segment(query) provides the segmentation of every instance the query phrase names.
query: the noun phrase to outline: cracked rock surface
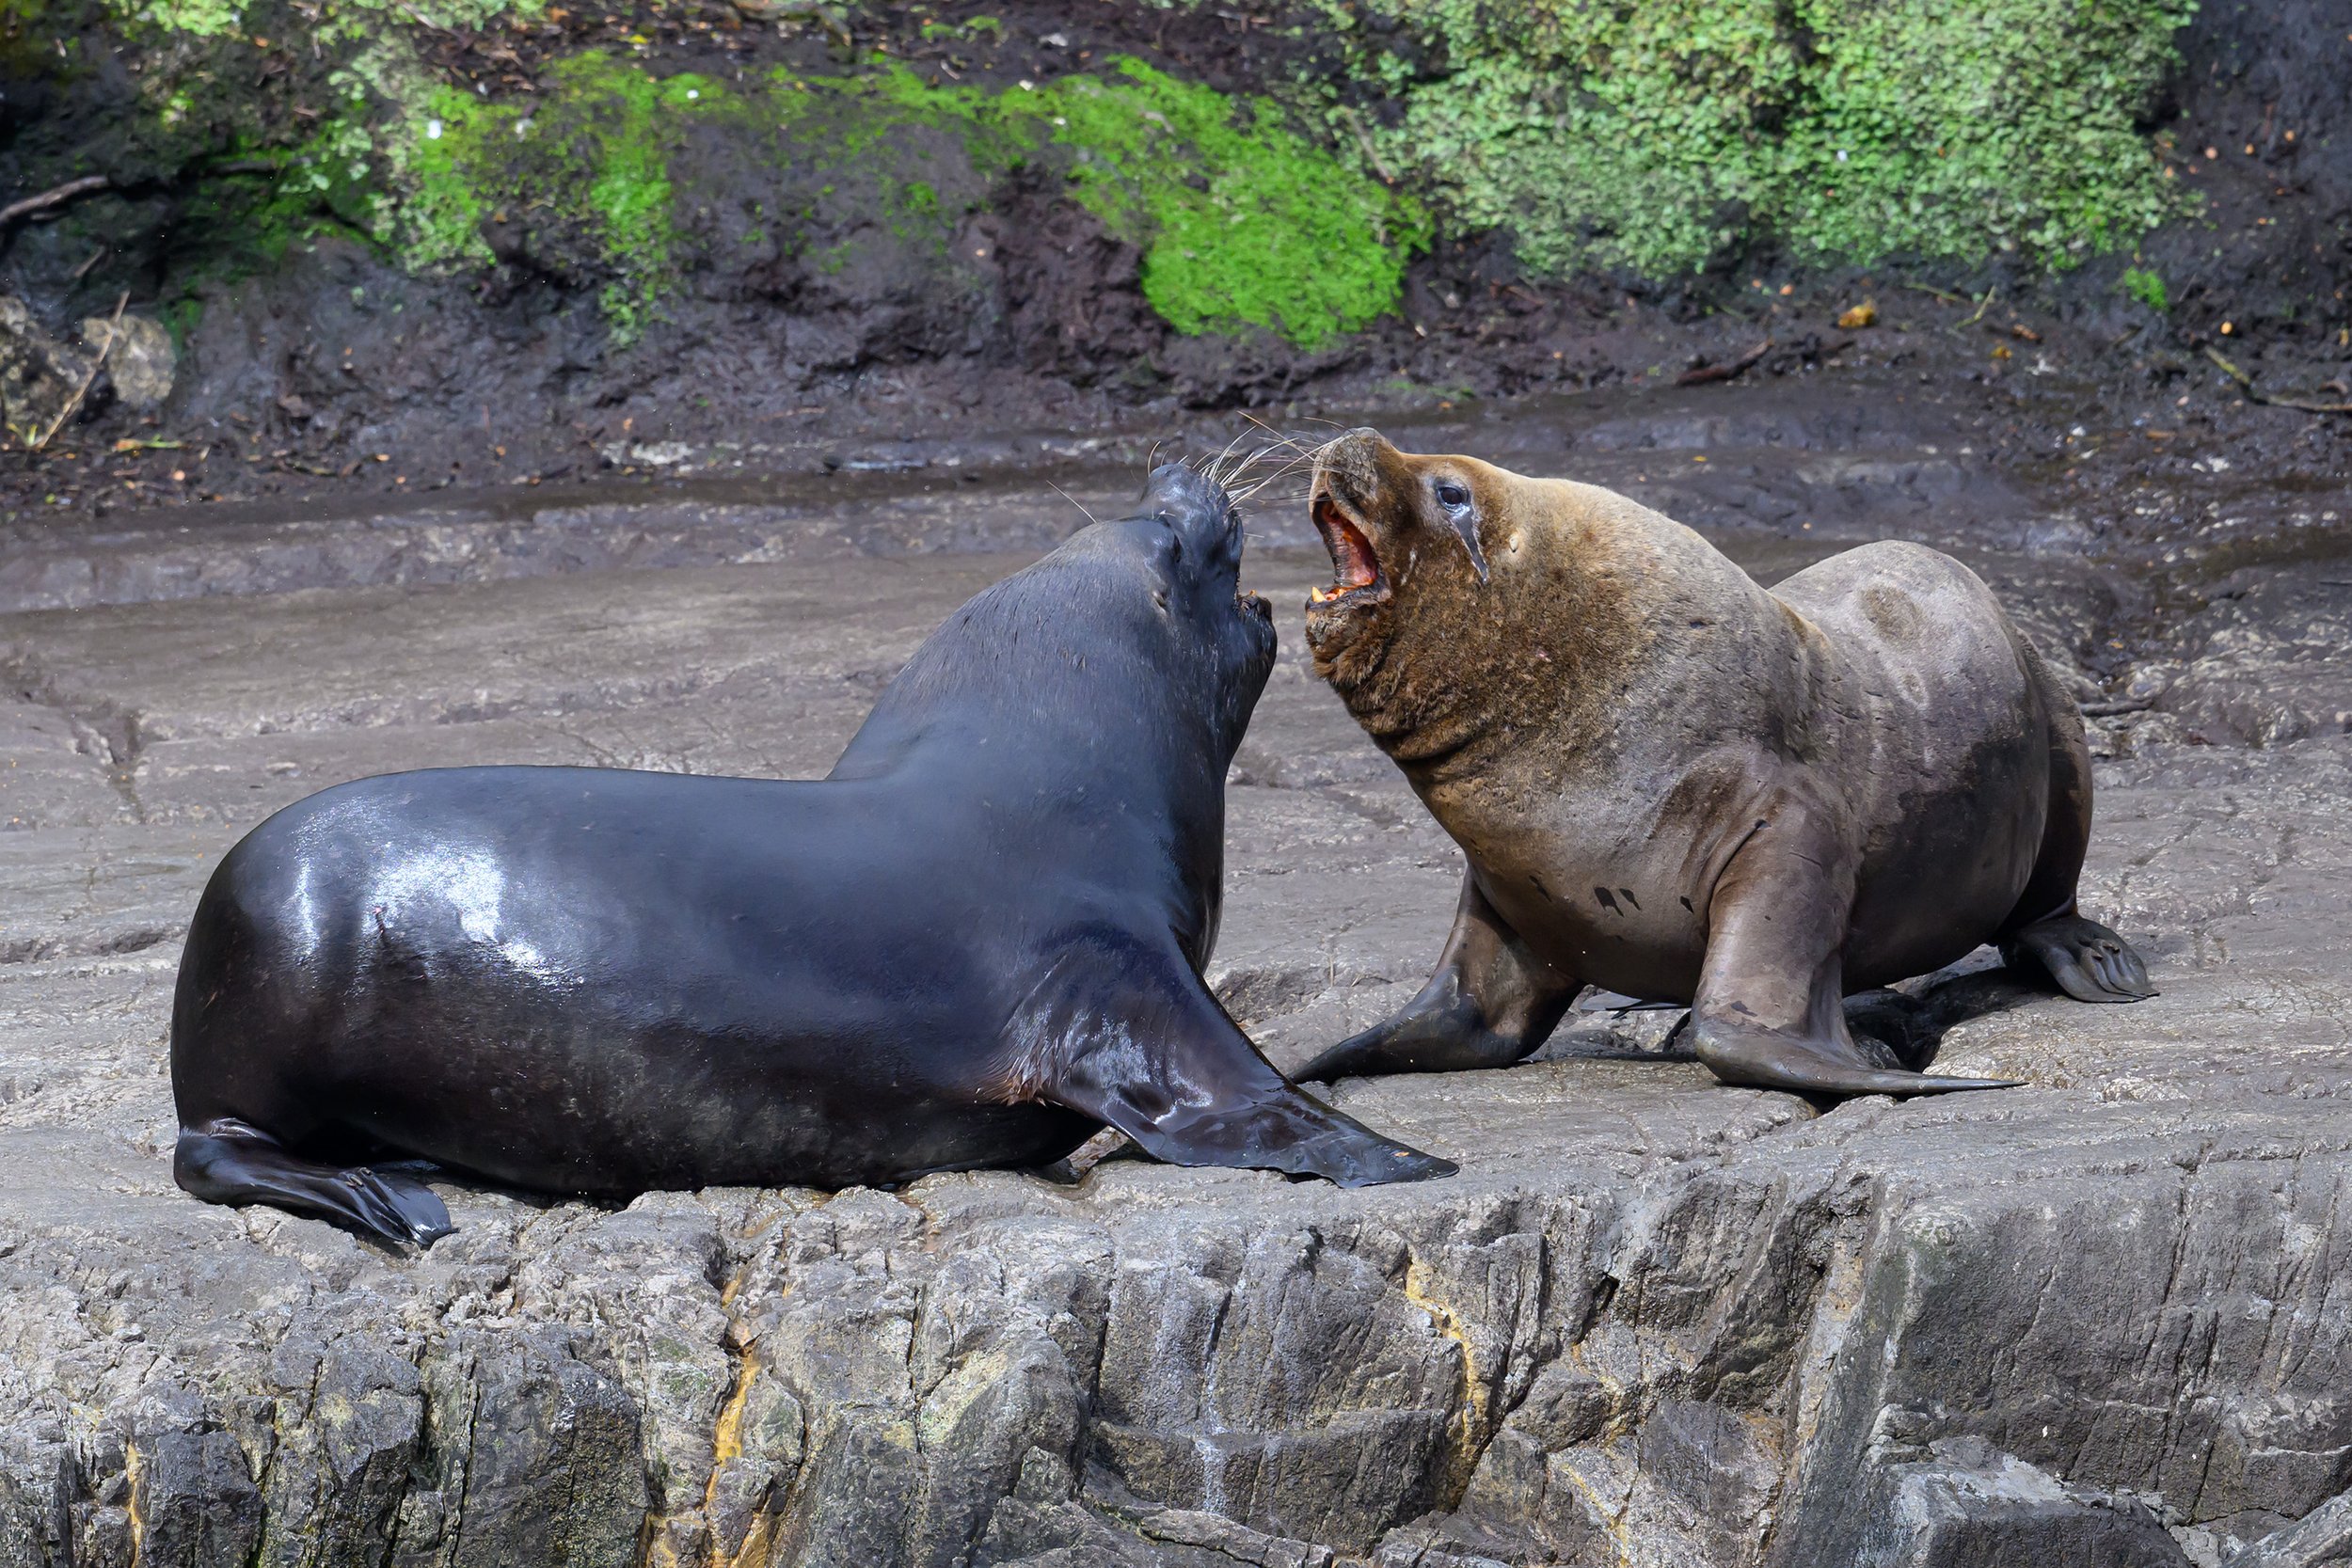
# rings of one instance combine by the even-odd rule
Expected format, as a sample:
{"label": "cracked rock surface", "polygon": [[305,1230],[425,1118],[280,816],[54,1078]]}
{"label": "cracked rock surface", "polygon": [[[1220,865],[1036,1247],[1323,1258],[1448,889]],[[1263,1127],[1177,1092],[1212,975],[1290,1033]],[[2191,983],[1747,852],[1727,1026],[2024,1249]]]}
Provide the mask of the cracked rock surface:
{"label": "cracked rock surface", "polygon": [[[2073,558],[1974,557],[2091,698],[2129,678],[2158,693],[2107,725],[2087,904],[2141,946],[2163,996],[2136,1007],[2087,1007],[2019,984],[1988,953],[1909,990],[1902,1028],[1941,1070],[2026,1079],[2017,1091],[1836,1106],[1719,1086],[1667,1038],[1676,1015],[1587,1001],[1535,1059],[1509,1070],[1336,1085],[1345,1110],[1462,1164],[1454,1180],[1364,1191],[1107,1157],[1074,1181],[1019,1172],[933,1177],[897,1192],[700,1191],[602,1207],[441,1183],[459,1231],[414,1258],[273,1211],[210,1208],[173,1188],[165,1034],[181,928],[217,856],[266,813],[334,781],[398,768],[500,760],[815,776],[923,634],[1023,554],[837,547],[840,532],[786,546],[548,562],[528,528],[449,549],[447,581],[376,567],[349,540],[292,578],[244,577],[247,536],[93,544],[109,593],[0,617],[0,1565],[381,1568],[1024,1564],[1992,1568],[2019,1563],[2309,1568],[2352,1557],[2352,741],[2320,676],[2336,589],[2279,567],[2183,611],[2175,658],[2129,672],[2093,657],[2112,625],[2153,612],[2143,580]],[[1320,557],[1261,546],[1248,575],[1280,608],[1285,651],[1232,776],[1225,928],[1212,978],[1239,1020],[1285,1066],[1397,1006],[1424,977],[1451,916],[1459,857],[1302,661],[1297,608]],[[914,532],[1004,545],[1002,500],[949,495],[900,517]],[[1808,535],[1733,542],[1767,576],[1836,546]],[[137,591],[186,567],[210,588]]]}

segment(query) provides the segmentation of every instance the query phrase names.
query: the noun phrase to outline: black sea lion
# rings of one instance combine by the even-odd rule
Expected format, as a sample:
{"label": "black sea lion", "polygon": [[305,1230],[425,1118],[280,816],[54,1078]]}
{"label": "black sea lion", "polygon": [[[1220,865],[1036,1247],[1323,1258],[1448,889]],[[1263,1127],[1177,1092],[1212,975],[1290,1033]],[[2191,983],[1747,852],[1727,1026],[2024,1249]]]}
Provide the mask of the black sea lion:
{"label": "black sea lion", "polygon": [[1307,631],[1315,665],[1465,851],[1469,864],[1455,925],[1433,979],[1398,1015],[1323,1053],[1299,1077],[1505,1065],[1538,1048],[1583,985],[1690,1006],[1695,1053],[1724,1082],[1837,1095],[1995,1087],[2002,1081],[1921,1076],[1869,1058],[1849,1032],[1842,996],[1941,967],[1990,940],[2086,1002],[2127,1002],[2153,995],[2140,960],[2118,935],[2076,912],[2076,885],[2091,818],[2091,780],[2078,710],[1977,576],[1950,558],[1913,544],[1875,543],[1821,562],[1768,592],[1692,531],[1606,489],[1519,476],[1466,457],[1406,455],[1367,429],[1321,450],[1309,503],[1339,579],[1311,601]]}
{"label": "black sea lion", "polygon": [[413,1159],[528,1188],[588,1196],[720,1184],[891,1184],[936,1170],[1050,1162],[1108,1122],[1172,1163],[1267,1167],[1358,1184],[1449,1174],[1454,1166],[1378,1135],[1295,1090],[1257,1053],[1200,980],[1219,920],[1224,777],[1272,665],[1276,639],[1264,603],[1236,587],[1243,528],[1225,492],[1188,467],[1156,469],[1136,516],[1087,528],[1043,560],[979,594],[930,637],[892,682],[826,782],[779,782],[569,768],[469,768],[376,777],[325,791],[275,815],[227,854],[199,903],[179,974],[171,1041],[180,1185],[213,1202],[273,1204],[405,1242],[447,1232],[443,1204],[413,1176],[370,1164]]}

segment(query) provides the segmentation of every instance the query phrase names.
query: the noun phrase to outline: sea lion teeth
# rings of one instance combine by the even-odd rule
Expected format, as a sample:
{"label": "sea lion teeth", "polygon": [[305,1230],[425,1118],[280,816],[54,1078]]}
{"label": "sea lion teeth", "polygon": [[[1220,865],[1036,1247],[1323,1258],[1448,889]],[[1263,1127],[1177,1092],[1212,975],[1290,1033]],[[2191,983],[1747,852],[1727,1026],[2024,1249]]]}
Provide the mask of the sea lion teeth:
{"label": "sea lion teeth", "polygon": [[224,856],[199,904],[181,963],[170,1039],[180,1186],[214,1203],[266,1203],[410,1245],[450,1230],[443,1201],[413,1173],[373,1163],[415,1160],[545,1193],[621,1196],[662,1187],[897,1184],[931,1171],[1046,1164],[1109,1124],[1171,1163],[1271,1168],[1356,1185],[1450,1175],[1453,1165],[1383,1137],[1299,1091],[1262,1057],[1200,980],[1218,923],[1225,779],[1274,663],[1277,639],[1264,601],[1238,592],[1242,525],[1221,488],[1190,467],[1156,469],[1136,515],[1092,526],[962,607],[894,677],[826,781],[787,782],[574,768],[465,768],[361,780],[297,801]]}
{"label": "sea lion teeth", "polygon": [[[1377,614],[1310,613],[1313,665],[1403,772],[1468,859],[1455,924],[1432,980],[1402,1012],[1318,1056],[1300,1077],[1506,1065],[1537,1049],[1584,985],[1690,1006],[1693,1050],[1723,1082],[1816,1094],[1904,1094],[2002,1086],[2003,1081],[1892,1070],[1856,1044],[1841,998],[1942,967],[1987,942],[2083,1002],[2129,1002],[2153,995],[2143,963],[2120,936],[2077,913],[2075,893],[2092,815],[2089,755],[2075,705],[1979,578],[1952,558],[1912,544],[1872,543],[1806,568],[1768,592],[1692,531],[1626,498],[1590,485],[1519,476],[1470,458],[1406,455],[1368,429],[1320,449],[1310,512],[1339,561],[1346,522],[1401,570],[1382,578]],[[1514,546],[1488,561],[1486,531]],[[1677,890],[1674,898],[1630,896],[1643,887]]]}

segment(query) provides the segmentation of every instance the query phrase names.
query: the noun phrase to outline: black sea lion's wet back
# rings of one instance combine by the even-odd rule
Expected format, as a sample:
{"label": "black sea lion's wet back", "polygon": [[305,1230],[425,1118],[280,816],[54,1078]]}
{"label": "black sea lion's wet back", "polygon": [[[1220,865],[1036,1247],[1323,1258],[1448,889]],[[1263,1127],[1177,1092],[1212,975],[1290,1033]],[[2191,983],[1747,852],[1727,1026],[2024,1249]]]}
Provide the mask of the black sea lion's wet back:
{"label": "black sea lion's wet back", "polygon": [[1992,940],[2084,1001],[2131,1001],[2151,994],[2140,961],[2114,933],[2077,915],[2074,897],[2090,822],[2090,766],[2077,710],[1973,572],[1916,545],[1873,544],[1829,560],[1767,592],[1695,533],[1623,497],[1593,486],[1518,476],[1470,458],[1412,456],[1360,430],[1322,450],[1310,499],[1337,576],[1308,609],[1314,663],[1462,847],[1470,861],[1455,926],[1431,982],[1398,1016],[1328,1051],[1300,1076],[1501,1065],[1535,1050],[1583,985],[1690,1005],[1696,1052],[1725,1081],[1835,1094],[1991,1087],[1991,1081],[1925,1077],[1869,1060],[1847,1030],[1842,995],[1936,968]]}
{"label": "black sea lion's wet back", "polygon": [[1171,1162],[1263,1166],[1359,1183],[1441,1174],[1453,1167],[1377,1135],[1295,1090],[1257,1053],[1200,981],[1218,924],[1224,778],[1272,663],[1275,637],[1264,604],[1237,591],[1241,524],[1222,490],[1186,467],[1158,469],[1137,516],[1091,528],[964,606],[908,661],[825,782],[790,783],[580,768],[476,768],[387,776],[326,790],[271,817],[227,855],[199,902],[182,965],[171,1046],[182,1185],[215,1202],[268,1202],[405,1241],[447,1229],[441,1203],[414,1178],[369,1163],[411,1158],[538,1190],[596,1195],[721,1184],[898,1182],[932,1170],[1047,1162],[1108,1122]]}

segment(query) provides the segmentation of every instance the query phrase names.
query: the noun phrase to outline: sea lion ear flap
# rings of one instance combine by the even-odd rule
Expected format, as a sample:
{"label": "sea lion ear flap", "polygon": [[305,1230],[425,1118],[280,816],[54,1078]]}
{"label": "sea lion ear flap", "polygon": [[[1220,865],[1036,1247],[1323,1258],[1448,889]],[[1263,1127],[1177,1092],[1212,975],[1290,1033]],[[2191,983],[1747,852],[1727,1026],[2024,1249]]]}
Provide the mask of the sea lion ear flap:
{"label": "sea lion ear flap", "polygon": [[1457,1166],[1381,1135],[1301,1092],[1281,1076],[1242,1034],[1178,955],[1130,952],[1095,980],[1098,1021],[1088,1040],[1040,1086],[1037,1097],[1095,1117],[1123,1132],[1152,1156],[1173,1164],[1257,1168],[1316,1176],[1351,1187],[1453,1175]]}

